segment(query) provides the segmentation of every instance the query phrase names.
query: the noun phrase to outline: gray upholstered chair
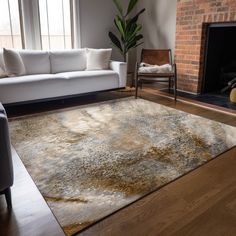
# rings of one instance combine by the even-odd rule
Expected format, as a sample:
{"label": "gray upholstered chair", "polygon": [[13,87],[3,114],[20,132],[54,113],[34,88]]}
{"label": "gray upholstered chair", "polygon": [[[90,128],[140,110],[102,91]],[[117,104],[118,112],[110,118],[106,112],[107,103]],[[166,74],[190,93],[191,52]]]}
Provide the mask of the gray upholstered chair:
{"label": "gray upholstered chair", "polygon": [[11,147],[9,135],[8,122],[7,116],[4,108],[0,102],[0,194],[4,194],[5,196],[8,207],[11,208],[12,204],[11,203],[11,190],[10,188],[13,184],[13,169],[12,160]]}

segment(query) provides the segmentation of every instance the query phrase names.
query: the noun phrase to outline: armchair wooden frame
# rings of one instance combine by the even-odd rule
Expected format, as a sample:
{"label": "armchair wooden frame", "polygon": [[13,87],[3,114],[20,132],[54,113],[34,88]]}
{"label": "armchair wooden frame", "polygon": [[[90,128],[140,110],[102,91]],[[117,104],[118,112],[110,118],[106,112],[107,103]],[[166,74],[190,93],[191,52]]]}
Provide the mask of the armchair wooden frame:
{"label": "armchair wooden frame", "polygon": [[141,88],[143,83],[169,82],[169,91],[173,83],[174,95],[174,99],[176,102],[177,98],[177,73],[176,64],[173,64],[171,49],[142,49],[141,58],[141,62],[147,63],[149,64],[156,65],[171,64],[172,66],[172,72],[164,73],[140,73],[139,70],[139,66],[140,66],[138,62],[136,63],[135,74],[135,98],[139,97],[138,96],[138,89],[140,86]]}

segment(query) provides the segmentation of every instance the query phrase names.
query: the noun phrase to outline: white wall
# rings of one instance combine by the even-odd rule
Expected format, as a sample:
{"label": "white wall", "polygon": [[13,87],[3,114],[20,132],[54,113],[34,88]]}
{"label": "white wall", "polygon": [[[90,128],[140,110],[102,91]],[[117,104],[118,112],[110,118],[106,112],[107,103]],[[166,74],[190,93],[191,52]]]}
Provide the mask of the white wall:
{"label": "white wall", "polygon": [[[141,48],[171,48],[173,53],[175,48],[176,15],[176,4],[177,0],[139,0],[137,10],[144,8],[147,10],[140,16],[139,22],[143,24],[144,44],[139,47],[137,51],[133,50],[130,55],[131,63],[131,68],[133,67],[136,60],[136,53],[140,57]],[[104,48],[111,47],[111,43],[108,34],[109,30],[115,31],[113,20],[117,12],[117,11],[112,0],[79,0],[80,16],[81,47],[85,47]],[[113,59],[123,60],[116,48],[113,49]],[[122,0],[124,5],[127,5],[128,0]]]}
{"label": "white wall", "polygon": [[[112,47],[110,40],[108,36],[108,31],[114,31],[114,23],[113,21],[116,14],[116,9],[112,0],[80,0],[79,4],[80,12],[80,23],[81,47],[103,48]],[[114,48],[112,57],[115,59],[122,59],[118,51]]]}
{"label": "white wall", "polygon": [[[145,48],[156,49],[167,48],[171,48],[174,53],[175,45],[176,19],[176,5],[177,0],[139,0],[138,9],[146,8],[144,15],[140,19],[140,21],[143,25],[144,44],[141,47]],[[139,49],[137,55],[140,59],[140,47]]]}

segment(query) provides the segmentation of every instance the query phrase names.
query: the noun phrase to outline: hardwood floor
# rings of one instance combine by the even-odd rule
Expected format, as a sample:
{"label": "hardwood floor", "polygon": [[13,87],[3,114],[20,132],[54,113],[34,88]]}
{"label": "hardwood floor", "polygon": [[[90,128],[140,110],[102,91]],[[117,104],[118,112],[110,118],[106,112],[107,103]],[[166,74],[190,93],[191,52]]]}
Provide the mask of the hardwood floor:
{"label": "hardwood floor", "polygon": [[64,233],[57,222],[51,211],[38,190],[33,181],[27,172],[23,164],[16,153],[14,149],[12,151],[13,155],[14,175],[14,184],[12,188],[12,210],[10,211],[7,209],[4,197],[2,195],[0,198],[0,235],[3,236],[42,236],[40,235],[60,236],[64,235]]}
{"label": "hardwood floor", "polygon": [[[236,235],[236,148],[234,148],[219,157],[183,177],[148,196],[99,222],[88,229],[83,231],[78,235],[141,235],[215,235]],[[64,235],[59,225],[16,154],[14,153],[15,184],[12,189],[13,205],[13,209],[11,213],[7,211],[4,198],[0,195],[0,235],[6,236],[11,235],[17,236],[40,235]],[[175,103],[172,99],[156,95],[155,90],[149,89],[144,89],[141,93],[141,97],[174,108],[231,125],[236,126],[236,116],[222,113],[182,102]],[[72,106],[128,96],[132,95],[133,92],[122,91],[124,92],[110,92],[70,101],[61,102],[34,106],[28,106],[16,109],[12,108],[8,109],[8,115],[13,116],[19,114],[32,113],[52,109],[56,109],[68,106]]]}

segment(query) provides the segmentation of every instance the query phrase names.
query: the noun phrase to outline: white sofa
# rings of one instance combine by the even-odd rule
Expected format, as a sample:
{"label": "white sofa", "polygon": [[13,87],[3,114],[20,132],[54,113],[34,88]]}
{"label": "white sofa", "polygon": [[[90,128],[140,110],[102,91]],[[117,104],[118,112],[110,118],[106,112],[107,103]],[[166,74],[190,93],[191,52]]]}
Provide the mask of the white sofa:
{"label": "white sofa", "polygon": [[[26,102],[30,102],[38,100],[45,100],[54,99],[100,91],[122,88],[126,86],[127,65],[123,62],[110,61],[109,69],[103,70],[86,70],[86,53],[84,54],[85,49],[78,49],[76,50],[50,51],[42,51],[24,50],[18,51],[21,57],[25,67],[26,74],[22,76],[0,78],[0,102],[3,104],[12,104]],[[2,53],[0,51],[0,67],[4,68],[4,62]]]}

